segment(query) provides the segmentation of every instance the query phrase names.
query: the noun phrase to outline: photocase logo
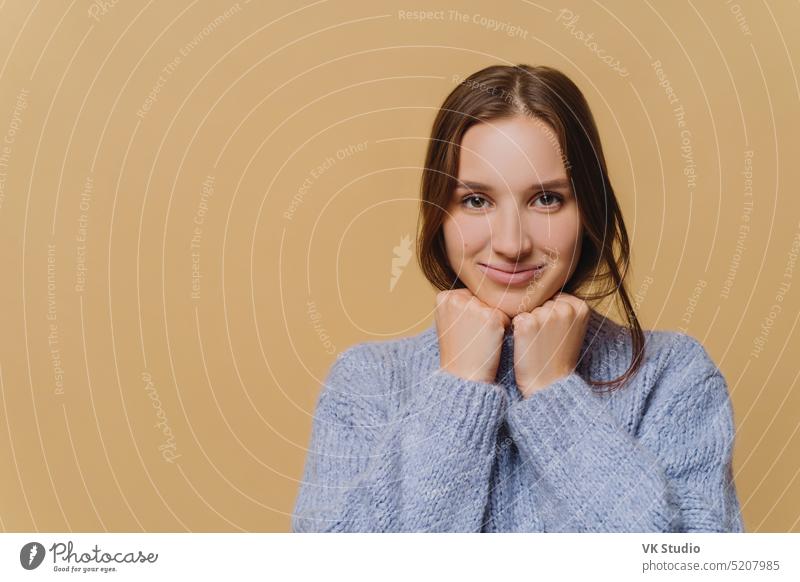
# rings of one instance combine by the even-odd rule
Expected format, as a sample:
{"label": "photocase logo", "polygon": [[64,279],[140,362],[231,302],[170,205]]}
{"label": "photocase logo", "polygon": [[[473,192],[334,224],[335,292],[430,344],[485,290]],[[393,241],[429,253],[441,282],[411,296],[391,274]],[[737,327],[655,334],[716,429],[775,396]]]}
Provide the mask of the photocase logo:
{"label": "photocase logo", "polygon": [[38,567],[44,560],[46,552],[44,546],[37,542],[29,542],[23,546],[20,552],[20,562],[23,568],[27,570],[32,570]]}
{"label": "photocase logo", "polygon": [[411,239],[410,235],[406,234],[402,236],[399,245],[393,247],[394,256],[392,259],[392,268],[391,270],[392,276],[390,280],[390,292],[393,290],[401,275],[404,267],[408,264],[412,256],[411,245]]}

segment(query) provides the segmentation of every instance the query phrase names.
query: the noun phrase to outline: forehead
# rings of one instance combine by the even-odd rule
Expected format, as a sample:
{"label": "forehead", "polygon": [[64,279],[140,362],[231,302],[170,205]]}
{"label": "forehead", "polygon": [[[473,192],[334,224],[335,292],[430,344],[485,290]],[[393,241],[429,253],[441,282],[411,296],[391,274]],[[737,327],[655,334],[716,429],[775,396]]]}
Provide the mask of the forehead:
{"label": "forehead", "polygon": [[459,156],[459,179],[489,182],[514,187],[517,182],[521,185],[528,185],[533,182],[566,175],[557,136],[550,126],[540,119],[526,116],[519,116],[475,124],[466,131],[462,140]]}

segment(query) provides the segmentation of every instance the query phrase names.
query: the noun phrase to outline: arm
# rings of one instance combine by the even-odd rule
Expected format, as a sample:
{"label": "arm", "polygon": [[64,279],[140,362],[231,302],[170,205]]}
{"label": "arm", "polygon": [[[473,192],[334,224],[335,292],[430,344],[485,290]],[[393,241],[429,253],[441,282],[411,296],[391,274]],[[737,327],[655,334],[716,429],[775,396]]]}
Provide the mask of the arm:
{"label": "arm", "polygon": [[[365,383],[381,381],[375,363],[357,357],[356,346],[345,353],[333,365],[318,400],[304,473],[292,520],[292,532],[349,532],[442,531],[475,532],[480,530],[488,493],[489,478],[494,458],[496,433],[505,407],[505,392],[497,385],[467,380],[440,370],[410,388],[409,402],[398,415],[386,419],[374,398],[359,396]],[[378,396],[384,389],[378,386],[368,392]],[[380,395],[382,402],[389,402],[389,397]]]}
{"label": "arm", "polygon": [[725,380],[701,345],[689,336],[678,336],[686,339],[688,346],[654,387],[636,438],[615,421],[602,398],[592,393],[590,385],[574,372],[509,408],[509,427],[523,455],[541,478],[549,507],[543,509],[554,516],[557,528],[570,531],[743,532],[744,528],[731,471],[734,440],[733,412]]}

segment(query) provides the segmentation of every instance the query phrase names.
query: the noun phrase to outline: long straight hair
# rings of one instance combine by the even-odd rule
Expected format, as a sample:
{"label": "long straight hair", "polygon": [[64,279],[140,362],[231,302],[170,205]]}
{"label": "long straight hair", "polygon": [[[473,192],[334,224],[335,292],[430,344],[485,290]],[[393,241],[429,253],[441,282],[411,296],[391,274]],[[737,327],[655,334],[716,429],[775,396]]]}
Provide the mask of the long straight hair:
{"label": "long straight hair", "polygon": [[627,321],[624,330],[632,336],[632,361],[623,375],[611,381],[588,381],[594,387],[605,387],[609,392],[621,387],[637,372],[643,357],[645,338],[625,285],[625,279],[630,263],[630,245],[623,219],[608,173],[596,125],[588,104],[578,87],[564,74],[554,68],[521,64],[514,66],[490,66],[474,73],[461,82],[445,99],[433,123],[422,176],[420,208],[420,227],[416,248],[417,260],[425,276],[434,287],[443,290],[466,287],[451,267],[445,250],[443,224],[447,207],[457,183],[460,145],[465,132],[474,124],[522,115],[544,123],[543,127],[559,145],[564,165],[574,190],[584,230],[581,253],[576,269],[562,290],[590,303],[613,295],[620,302]]}

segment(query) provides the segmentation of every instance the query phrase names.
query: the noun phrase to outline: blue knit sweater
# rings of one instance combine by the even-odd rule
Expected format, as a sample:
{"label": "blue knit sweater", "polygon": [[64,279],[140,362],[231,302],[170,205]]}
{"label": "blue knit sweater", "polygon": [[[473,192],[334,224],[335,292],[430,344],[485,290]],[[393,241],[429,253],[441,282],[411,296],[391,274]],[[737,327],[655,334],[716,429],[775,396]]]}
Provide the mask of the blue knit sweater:
{"label": "blue knit sweater", "polygon": [[734,439],[733,412],[725,380],[699,341],[680,332],[645,330],[646,348],[643,366],[625,387],[610,394],[595,393],[585,379],[608,380],[621,376],[631,360],[632,338],[625,328],[592,309],[577,370],[524,400],[515,384],[513,365],[513,336],[510,328],[504,336],[496,382],[470,381],[441,370],[435,325],[414,337],[360,343],[346,350],[334,361],[319,395],[303,477],[292,518],[292,532],[740,532],[745,530],[731,470]]}

